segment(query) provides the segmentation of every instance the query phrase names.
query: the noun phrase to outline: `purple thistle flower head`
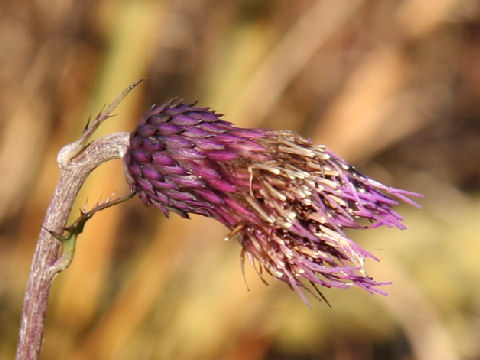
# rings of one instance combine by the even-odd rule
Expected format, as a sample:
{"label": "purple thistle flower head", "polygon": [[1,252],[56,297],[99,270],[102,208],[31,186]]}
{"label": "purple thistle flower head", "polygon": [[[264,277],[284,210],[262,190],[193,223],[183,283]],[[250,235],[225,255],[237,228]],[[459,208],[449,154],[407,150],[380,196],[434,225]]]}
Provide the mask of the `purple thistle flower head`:
{"label": "purple thistle flower head", "polygon": [[144,115],[130,137],[130,144],[124,159],[130,184],[146,205],[154,205],[167,216],[171,210],[186,218],[190,213],[215,218],[231,231],[227,238],[236,238],[241,244],[242,271],[245,257],[249,260],[262,279],[263,270],[286,283],[307,302],[302,289],[322,298],[317,286],[345,288],[355,285],[371,292],[385,293],[378,288],[381,284],[364,273],[364,258],[376,258],[345,235],[344,228],[364,229],[383,225],[405,229],[401,217],[392,209],[400,200],[415,206],[419,206],[408,197],[419,197],[419,194],[389,187],[365,176],[323,146],[315,145],[293,132],[237,128],[213,111],[174,99],[163,105],[154,105]]}

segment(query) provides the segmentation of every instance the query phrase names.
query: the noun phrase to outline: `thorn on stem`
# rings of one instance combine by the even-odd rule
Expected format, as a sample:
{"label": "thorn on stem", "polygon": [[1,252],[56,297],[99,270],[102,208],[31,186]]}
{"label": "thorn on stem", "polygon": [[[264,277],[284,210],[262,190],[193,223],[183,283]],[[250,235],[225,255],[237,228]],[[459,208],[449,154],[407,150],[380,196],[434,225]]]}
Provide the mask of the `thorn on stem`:
{"label": "thorn on stem", "polygon": [[65,241],[70,237],[64,235],[48,229],[43,226],[42,225],[42,229],[46,231],[51,235],[61,242],[63,243]]}
{"label": "thorn on stem", "polygon": [[140,79],[128,86],[112,103],[107,106],[102,108],[102,110],[95,118],[93,122],[88,119],[86,126],[80,138],[76,141],[63,147],[59,152],[57,156],[57,163],[61,169],[68,167],[72,159],[73,159],[85,149],[88,145],[88,141],[103,121],[113,116],[111,114],[117,106],[133,88],[139,84],[144,79]]}
{"label": "thorn on stem", "polygon": [[[58,240],[63,242],[69,239],[73,236],[82,233],[86,223],[97,212],[126,201],[133,197],[137,192],[133,191],[125,195],[114,200],[110,200],[113,194],[102,203],[97,203],[93,208],[88,211],[85,210],[85,208],[79,208],[80,215],[72,224],[68,226],[63,228],[63,232],[60,234],[54,231],[47,229],[44,226],[43,228]],[[67,232],[67,236],[63,234],[65,232]]]}

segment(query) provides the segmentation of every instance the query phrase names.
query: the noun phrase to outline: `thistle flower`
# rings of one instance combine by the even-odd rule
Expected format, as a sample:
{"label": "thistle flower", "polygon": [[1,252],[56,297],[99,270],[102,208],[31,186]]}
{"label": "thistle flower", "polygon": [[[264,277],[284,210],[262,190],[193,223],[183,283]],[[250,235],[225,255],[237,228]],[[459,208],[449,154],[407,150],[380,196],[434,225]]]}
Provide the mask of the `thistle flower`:
{"label": "thistle flower", "polygon": [[383,225],[405,229],[401,217],[392,209],[401,200],[414,206],[419,206],[409,198],[421,195],[389,187],[363,175],[323,146],[314,144],[291,131],[277,131],[239,128],[220,118],[222,114],[174,99],[163,105],[154,105],[146,112],[130,137],[130,145],[124,158],[131,188],[137,192],[145,205],[154,205],[167,216],[171,210],[186,218],[190,213],[215,218],[231,231],[226,239],[235,238],[241,245],[242,272],[246,256],[262,279],[263,270],[286,283],[307,302],[302,289],[324,298],[316,286],[344,288],[354,285],[371,292],[385,293],[377,287],[383,285],[365,274],[363,261],[367,258],[378,259],[346,236],[344,232],[346,228],[365,229]]}

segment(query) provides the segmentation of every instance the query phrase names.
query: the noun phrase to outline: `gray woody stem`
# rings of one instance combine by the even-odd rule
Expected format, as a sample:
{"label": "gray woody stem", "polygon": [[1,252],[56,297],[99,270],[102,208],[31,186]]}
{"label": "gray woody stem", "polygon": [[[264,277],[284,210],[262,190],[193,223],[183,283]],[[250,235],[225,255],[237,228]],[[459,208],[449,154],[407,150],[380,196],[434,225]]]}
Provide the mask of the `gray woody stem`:
{"label": "gray woody stem", "polygon": [[61,170],[61,174],[54,193],[47,210],[42,229],[39,235],[26,288],[16,355],[16,360],[35,360],[39,359],[48,300],[51,283],[55,276],[66,267],[61,260],[61,242],[53,235],[63,233],[76,196],[87,177],[97,166],[109,160],[124,157],[129,141],[129,134],[125,132],[118,132],[98,139],[88,144],[89,139],[93,133],[104,120],[108,118],[116,106],[140,80],[131,85],[111,104],[101,113],[97,116],[94,122],[87,127],[79,140],[62,148],[57,157],[57,162]]}

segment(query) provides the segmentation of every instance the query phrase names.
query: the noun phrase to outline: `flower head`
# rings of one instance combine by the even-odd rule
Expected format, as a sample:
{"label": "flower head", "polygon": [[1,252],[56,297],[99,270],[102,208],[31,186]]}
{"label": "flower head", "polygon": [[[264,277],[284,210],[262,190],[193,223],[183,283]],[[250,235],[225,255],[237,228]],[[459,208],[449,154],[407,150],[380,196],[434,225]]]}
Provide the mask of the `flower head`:
{"label": "flower head", "polygon": [[306,301],[302,289],[312,292],[309,283],[323,299],[316,285],[344,288],[354,285],[371,292],[384,292],[377,288],[382,285],[364,273],[364,258],[376,258],[345,235],[344,228],[364,229],[383,225],[405,229],[401,217],[392,209],[401,200],[415,206],[419,206],[409,198],[418,194],[386,186],[363,175],[323,146],[315,145],[293,132],[237,128],[213,111],[173,99],[168,104],[153,106],[147,111],[130,137],[130,143],[125,159],[130,184],[146,205],[154,205],[167,215],[171,210],[186,218],[189,213],[215,218],[232,231],[227,238],[237,238],[242,247],[242,269],[245,255],[261,277],[263,269],[274,277],[285,282]]}

